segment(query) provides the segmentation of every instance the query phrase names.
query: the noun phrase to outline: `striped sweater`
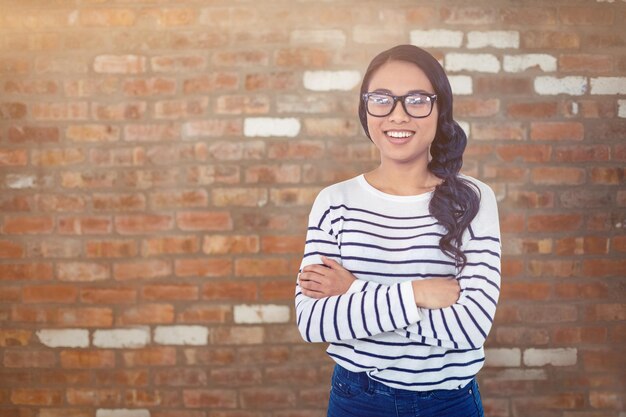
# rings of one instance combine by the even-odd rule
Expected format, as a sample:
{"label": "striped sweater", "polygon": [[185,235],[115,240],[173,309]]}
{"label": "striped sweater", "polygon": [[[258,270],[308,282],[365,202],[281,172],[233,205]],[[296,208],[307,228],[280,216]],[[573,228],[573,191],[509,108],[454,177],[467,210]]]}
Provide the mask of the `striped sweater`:
{"label": "striped sweater", "polygon": [[[429,213],[428,207],[432,192],[414,196],[397,196],[384,193],[373,187],[361,176],[327,187],[319,193],[311,210],[304,254],[300,270],[309,264],[322,264],[320,256],[324,255],[339,262],[357,278],[346,294],[319,299],[305,297],[297,284],[295,298],[297,322],[302,337],[309,342],[329,342],[327,352],[336,363],[355,372],[366,372],[373,379],[392,387],[417,391],[459,388],[469,382],[484,365],[483,345],[492,325],[500,290],[500,238],[497,205],[493,191],[485,184],[470,177],[464,177],[477,185],[481,195],[479,212],[463,235],[462,249],[468,260],[463,270],[457,270],[454,261],[439,249],[438,243],[445,230]],[[458,301],[449,308],[427,309],[416,306],[411,281],[454,275],[459,282],[461,291]]]}

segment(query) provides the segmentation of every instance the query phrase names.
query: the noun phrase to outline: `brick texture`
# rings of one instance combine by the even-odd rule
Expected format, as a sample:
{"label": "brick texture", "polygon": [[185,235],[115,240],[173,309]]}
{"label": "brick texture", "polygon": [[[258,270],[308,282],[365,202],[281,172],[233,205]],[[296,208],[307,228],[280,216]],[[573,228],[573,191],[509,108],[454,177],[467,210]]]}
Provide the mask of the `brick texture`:
{"label": "brick texture", "polygon": [[360,129],[356,113],[358,85],[371,56],[395,43],[412,43],[429,49],[448,71],[456,95],[455,115],[470,137],[463,171],[490,184],[498,195],[503,234],[502,297],[492,332],[487,341],[487,361],[479,379],[488,417],[624,417],[626,316],[623,300],[626,283],[626,194],[624,190],[626,151],[626,0],[482,1],[478,2],[394,0],[364,4],[358,0],[252,1],[0,1],[0,416],[32,417],[323,417],[332,364],[321,345],[304,345],[296,330],[292,298],[310,204],[320,188],[373,168],[378,156]]}

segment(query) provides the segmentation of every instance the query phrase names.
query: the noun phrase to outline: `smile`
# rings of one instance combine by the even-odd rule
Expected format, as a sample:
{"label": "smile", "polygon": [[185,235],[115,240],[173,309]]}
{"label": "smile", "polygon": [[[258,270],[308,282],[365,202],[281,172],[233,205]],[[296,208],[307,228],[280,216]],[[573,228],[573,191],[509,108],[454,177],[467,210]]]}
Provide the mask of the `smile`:
{"label": "smile", "polygon": [[402,130],[388,130],[390,131],[385,131],[385,135],[395,143],[401,143],[405,142],[405,140],[411,137],[416,133],[412,131]]}

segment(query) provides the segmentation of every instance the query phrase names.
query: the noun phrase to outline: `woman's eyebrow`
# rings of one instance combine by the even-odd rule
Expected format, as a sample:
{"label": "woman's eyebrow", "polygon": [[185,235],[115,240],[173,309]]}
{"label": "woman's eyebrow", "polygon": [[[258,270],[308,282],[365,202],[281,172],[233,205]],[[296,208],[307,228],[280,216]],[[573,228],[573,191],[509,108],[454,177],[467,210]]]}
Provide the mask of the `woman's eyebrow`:
{"label": "woman's eyebrow", "polygon": [[[432,93],[422,89],[417,89],[419,90],[411,90],[406,93],[407,95],[416,94],[434,94]],[[392,91],[382,88],[378,88],[373,91],[373,92],[382,93],[386,93],[392,95],[393,95]]]}

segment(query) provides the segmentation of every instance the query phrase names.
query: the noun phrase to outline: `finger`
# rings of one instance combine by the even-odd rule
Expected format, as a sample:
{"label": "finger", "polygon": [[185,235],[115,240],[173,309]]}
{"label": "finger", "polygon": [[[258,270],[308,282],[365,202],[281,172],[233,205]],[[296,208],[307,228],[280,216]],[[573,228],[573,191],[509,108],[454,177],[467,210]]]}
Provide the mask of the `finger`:
{"label": "finger", "polygon": [[318,299],[323,298],[324,296],[321,292],[304,289],[302,290],[302,294],[308,297]]}
{"label": "finger", "polygon": [[344,269],[341,264],[334,260],[325,256],[321,256],[321,258],[324,264],[325,265],[330,268],[333,269]]}
{"label": "finger", "polygon": [[315,264],[309,266],[308,272],[314,273],[320,275],[325,275],[329,272],[329,268],[326,266],[319,264]]}
{"label": "finger", "polygon": [[322,276],[318,274],[314,273],[302,273],[299,278],[300,282],[312,282],[321,283],[322,279],[321,280]]}

